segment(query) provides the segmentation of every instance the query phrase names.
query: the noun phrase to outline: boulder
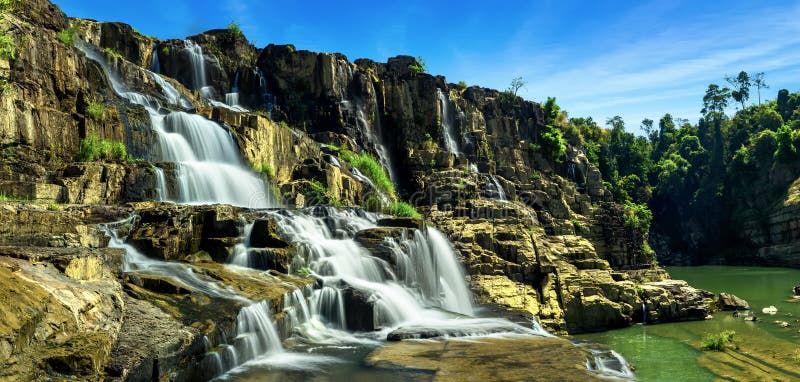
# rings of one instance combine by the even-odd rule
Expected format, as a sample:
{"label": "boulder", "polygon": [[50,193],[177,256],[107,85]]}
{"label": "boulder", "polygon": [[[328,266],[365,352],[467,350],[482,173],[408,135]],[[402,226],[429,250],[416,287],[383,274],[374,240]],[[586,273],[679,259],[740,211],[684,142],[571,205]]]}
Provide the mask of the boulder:
{"label": "boulder", "polygon": [[376,320],[375,303],[371,300],[371,296],[359,290],[347,285],[342,291],[342,297],[344,301],[346,329],[352,331],[373,331],[378,329]]}
{"label": "boulder", "polygon": [[254,221],[249,240],[249,246],[260,248],[285,248],[290,245],[280,237],[278,223],[272,218],[259,218]]}
{"label": "boulder", "polygon": [[718,294],[718,298],[716,302],[716,306],[721,310],[725,311],[726,310],[749,310],[750,306],[748,302],[732,294],[722,292]]}

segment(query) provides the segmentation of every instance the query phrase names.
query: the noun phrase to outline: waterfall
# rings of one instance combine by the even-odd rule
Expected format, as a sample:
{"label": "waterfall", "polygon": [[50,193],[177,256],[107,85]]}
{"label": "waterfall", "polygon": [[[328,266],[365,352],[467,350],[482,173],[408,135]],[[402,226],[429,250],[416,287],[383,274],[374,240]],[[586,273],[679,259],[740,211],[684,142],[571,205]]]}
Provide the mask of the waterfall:
{"label": "waterfall", "polygon": [[487,187],[487,194],[489,198],[494,199],[500,201],[508,201],[504,190],[497,178],[496,175],[489,175],[486,177]]}
{"label": "waterfall", "polygon": [[567,173],[569,177],[572,182],[576,182],[576,167],[575,163],[569,163],[567,166]]}
{"label": "waterfall", "polygon": [[168,188],[165,175],[163,169],[154,166],[152,167],[156,177],[155,187],[158,201],[168,201],[169,199]]}
{"label": "waterfall", "polygon": [[118,231],[120,227],[130,226],[136,222],[136,216],[132,216],[127,219],[98,226],[105,235],[109,237],[108,248],[119,248],[125,251],[123,262],[123,272],[129,273],[136,272],[142,272],[148,274],[154,274],[169,277],[188,289],[199,291],[211,297],[248,301],[218,285],[200,277],[186,264],[161,261],[147,257],[135,248],[125,242],[125,237],[120,237]]}
{"label": "waterfall", "polygon": [[241,309],[236,318],[236,335],[233,344],[222,344],[221,350],[209,353],[210,347],[208,339],[204,337],[207,355],[200,365],[213,376],[217,376],[245,362],[259,357],[284,352],[281,342],[271,317],[269,303],[265,301],[255,303],[236,294],[228,289],[198,275],[186,264],[158,260],[149,258],[125,242],[125,238],[120,236],[118,232],[120,228],[136,224],[136,215],[127,219],[97,226],[109,237],[108,248],[119,248],[125,251],[123,266],[123,272],[132,273],[153,274],[170,278],[174,282],[190,290],[197,291],[214,298],[237,300],[248,305]]}
{"label": "waterfall", "polygon": [[185,48],[189,56],[189,61],[191,66],[192,78],[192,85],[194,90],[198,90],[202,92],[207,83],[205,60],[201,46],[192,40],[187,39],[183,40]]}
{"label": "waterfall", "polygon": [[265,77],[263,73],[260,68],[256,68],[256,76],[258,77],[262,100],[264,104],[265,109],[269,115],[278,101],[275,96],[268,92],[267,82]]}
{"label": "waterfall", "polygon": [[[157,145],[151,154],[153,161],[176,162],[176,191],[173,197],[175,201],[190,204],[201,204],[224,203],[233,205],[260,208],[271,207],[274,203],[262,179],[245,166],[240,157],[238,146],[229,132],[216,123],[200,116],[183,112],[170,112],[162,115],[160,104],[157,100],[150,96],[128,91],[126,87],[100,54],[87,44],[79,41],[77,46],[86,56],[100,64],[110,81],[116,93],[134,103],[144,106],[148,110],[152,129],[158,133]],[[163,80],[159,82],[165,99],[174,100],[177,90]],[[165,181],[163,189],[157,191],[162,195],[169,195]],[[160,76],[150,72],[155,79]],[[193,65],[203,66],[192,60]],[[195,50],[203,54],[197,45]]]}
{"label": "waterfall", "polygon": [[158,55],[158,43],[154,44],[152,57],[151,64],[151,71],[155,73],[160,74],[160,63]]}
{"label": "waterfall", "polygon": [[644,301],[642,301],[642,310],[643,314],[642,323],[644,325],[646,325],[647,317],[647,312],[646,305]]}
{"label": "waterfall", "polygon": [[[396,176],[389,152],[383,141],[380,113],[376,102],[375,111],[369,111],[373,118],[373,123],[368,122],[366,107],[362,99],[356,97],[356,100],[342,99],[340,103],[347,112],[355,115],[358,131],[364,134],[364,144],[369,145],[375,150],[379,161],[388,174],[393,184],[396,180]],[[337,77],[348,76],[346,84],[352,77],[351,69],[348,66],[348,72],[337,71]],[[374,95],[376,94],[373,82],[369,80],[370,94]],[[342,78],[341,81],[346,81]]]}
{"label": "waterfall", "polygon": [[376,102],[375,109],[373,114],[374,118],[374,122],[371,129],[367,129],[369,139],[372,141],[380,161],[384,168],[386,168],[390,178],[393,183],[396,182],[397,178],[394,167],[392,163],[390,154],[385,145],[382,128],[380,111],[377,101],[377,94],[373,82],[369,80],[370,93],[375,96]]}
{"label": "waterfall", "polygon": [[[326,340],[344,341],[348,334],[344,330],[391,330],[401,327],[412,328],[416,327],[433,328],[452,335],[480,335],[502,332],[548,335],[543,329],[524,328],[503,319],[475,318],[465,274],[450,243],[442,233],[432,228],[415,231],[406,237],[386,240],[385,244],[391,251],[395,264],[374,256],[354,239],[357,232],[376,227],[377,216],[361,211],[318,207],[313,209],[297,211],[282,210],[266,212],[266,216],[276,220],[282,236],[290,241],[296,250],[293,268],[307,268],[323,281],[322,287],[312,292],[307,310],[310,314],[298,314],[297,317],[310,317],[298,330],[317,341]],[[365,328],[351,328],[349,314],[357,314],[359,318],[365,318],[374,326]],[[247,251],[237,250],[236,264],[248,264],[239,256],[247,256]],[[354,305],[365,304],[371,307],[367,311],[353,311]],[[360,300],[349,300],[353,294],[362,296]]]}
{"label": "waterfall", "polygon": [[453,112],[452,102],[449,98],[441,89],[437,88],[437,95],[440,101],[441,109],[441,125],[443,132],[445,148],[449,152],[459,155],[459,147],[455,132],[455,116]]}

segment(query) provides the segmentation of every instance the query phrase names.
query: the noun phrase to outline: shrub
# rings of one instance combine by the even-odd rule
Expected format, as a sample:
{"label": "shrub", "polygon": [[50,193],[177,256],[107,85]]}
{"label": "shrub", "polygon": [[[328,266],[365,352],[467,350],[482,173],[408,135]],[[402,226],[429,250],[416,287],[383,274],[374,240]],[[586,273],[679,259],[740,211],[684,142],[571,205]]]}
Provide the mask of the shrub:
{"label": "shrub", "polygon": [[421,218],[422,216],[414,207],[407,203],[403,202],[395,202],[386,209],[385,213],[396,216],[401,217]]}
{"label": "shrub", "polygon": [[407,68],[414,72],[419,74],[424,72],[425,74],[427,65],[424,59],[420,56],[419,55],[416,59],[416,63],[414,64],[410,64]]}
{"label": "shrub", "polygon": [[797,156],[797,151],[794,145],[792,136],[793,132],[789,125],[782,125],[778,130],[775,136],[777,147],[774,156],[776,160],[786,162],[792,161]]}
{"label": "shrub", "polygon": [[393,197],[395,192],[393,183],[388,175],[377,159],[367,153],[356,154],[346,150],[343,150],[341,154],[341,158],[355,167],[373,182],[376,188]]}
{"label": "shrub", "polygon": [[0,35],[0,59],[14,59],[16,55],[15,44],[14,40],[8,36],[4,35]]}
{"label": "shrub", "polygon": [[57,38],[64,44],[69,46],[73,46],[74,44],[77,31],[77,26],[71,26],[65,29],[64,29],[57,33]]}
{"label": "shrub", "polygon": [[240,26],[237,22],[233,21],[231,21],[228,25],[227,27],[228,37],[235,41],[243,37],[244,37],[243,33],[240,28]]}
{"label": "shrub", "polygon": [[111,146],[110,154],[112,158],[115,158],[121,160],[128,160],[130,159],[127,153],[126,147],[123,143],[119,142],[114,142]]}
{"label": "shrub", "polygon": [[106,109],[104,105],[97,103],[92,102],[87,108],[86,111],[86,115],[91,119],[95,121],[103,121],[105,118],[105,113]]}
{"label": "shrub", "polygon": [[129,158],[124,144],[120,142],[114,142],[102,139],[95,134],[91,134],[81,141],[80,144],[78,156],[78,161],[114,160],[128,160]]}
{"label": "shrub", "polygon": [[301,277],[309,277],[311,274],[312,276],[312,272],[309,268],[305,267],[302,267],[296,271],[296,274]]}
{"label": "shrub", "polygon": [[566,142],[561,131],[558,127],[551,125],[546,125],[541,134],[541,146],[549,160],[555,162],[561,162],[566,152]]}
{"label": "shrub", "polygon": [[302,193],[315,202],[320,204],[324,204],[336,206],[342,206],[343,204],[331,195],[326,185],[316,180],[311,180],[303,184]]}
{"label": "shrub", "polygon": [[705,336],[702,340],[702,349],[705,350],[723,351],[726,345],[733,342],[735,331],[729,330],[714,334],[709,334]]}
{"label": "shrub", "polygon": [[627,227],[637,230],[642,233],[648,233],[652,219],[652,213],[646,204],[637,204],[629,201],[625,203],[624,222]]}
{"label": "shrub", "polygon": [[107,56],[116,59],[122,59],[123,57],[123,55],[111,48],[104,48],[103,51]]}
{"label": "shrub", "polygon": [[171,52],[170,46],[165,46],[161,48],[161,54],[165,56],[169,56]]}
{"label": "shrub", "polygon": [[464,81],[459,81],[457,84],[459,87],[464,89],[468,87],[467,83]]}
{"label": "shrub", "polygon": [[279,124],[282,128],[290,129],[288,128],[290,128],[287,122],[285,121],[280,121]]}

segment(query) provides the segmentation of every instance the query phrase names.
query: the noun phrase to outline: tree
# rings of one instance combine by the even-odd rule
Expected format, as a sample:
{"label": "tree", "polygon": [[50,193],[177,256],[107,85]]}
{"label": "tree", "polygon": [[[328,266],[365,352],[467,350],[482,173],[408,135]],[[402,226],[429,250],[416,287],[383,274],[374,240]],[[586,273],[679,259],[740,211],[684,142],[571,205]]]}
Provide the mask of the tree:
{"label": "tree", "polygon": [[788,162],[796,158],[797,151],[793,143],[792,134],[792,128],[788,125],[784,125],[780,127],[775,135],[777,148],[774,155],[777,160],[785,162]]}
{"label": "tree", "polygon": [[643,119],[641,123],[641,127],[646,136],[653,141],[654,141],[655,136],[654,135],[654,127],[653,129],[654,122],[652,119],[646,118],[644,119]]}
{"label": "tree", "polygon": [[758,99],[758,104],[761,105],[761,98],[760,93],[761,89],[769,89],[769,85],[765,82],[764,77],[764,72],[760,72],[755,74],[753,78],[752,84],[757,87]]}
{"label": "tree", "polygon": [[417,62],[412,64],[408,65],[408,69],[409,69],[415,73],[419,74],[420,73],[425,73],[427,69],[427,64],[423,58],[422,56],[417,56],[415,61]]}
{"label": "tree", "polygon": [[741,103],[743,111],[745,108],[745,103],[749,97],[749,89],[752,84],[751,83],[750,78],[747,72],[741,71],[736,77],[726,76],[725,79],[734,89],[730,94],[733,99],[737,102]]}
{"label": "tree", "polygon": [[517,96],[518,90],[527,85],[527,81],[523,81],[523,77],[517,77],[513,79],[512,80],[510,86],[507,91],[514,94],[514,96]]}
{"label": "tree", "polygon": [[729,88],[720,86],[716,84],[710,84],[703,99],[704,108],[700,112],[706,115],[717,114],[724,114],[724,110],[728,104],[728,100],[731,96],[731,92]]}

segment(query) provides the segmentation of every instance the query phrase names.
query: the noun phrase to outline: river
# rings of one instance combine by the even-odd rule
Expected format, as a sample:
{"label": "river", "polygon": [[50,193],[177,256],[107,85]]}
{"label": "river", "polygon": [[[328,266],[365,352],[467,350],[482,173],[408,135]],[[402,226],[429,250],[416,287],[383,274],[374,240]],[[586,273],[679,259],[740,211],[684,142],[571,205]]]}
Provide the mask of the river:
{"label": "river", "polygon": [[[758,322],[746,322],[741,318],[732,317],[732,312],[716,312],[711,320],[655,325],[636,325],[625,329],[575,336],[580,339],[605,344],[619,352],[635,367],[638,378],[643,381],[778,380],[800,380],[800,303],[791,302],[791,288],[800,283],[800,269],[724,266],[702,266],[698,267],[671,267],[667,268],[674,279],[683,279],[693,286],[711,291],[732,293],[748,301],[759,318]],[[701,350],[701,341],[703,336],[710,333],[718,333],[724,330],[735,330],[734,345],[724,352],[706,351]],[[778,309],[775,315],[762,314],[762,307],[774,306]],[[786,328],[779,327],[774,321],[786,321],[791,325]]]}

